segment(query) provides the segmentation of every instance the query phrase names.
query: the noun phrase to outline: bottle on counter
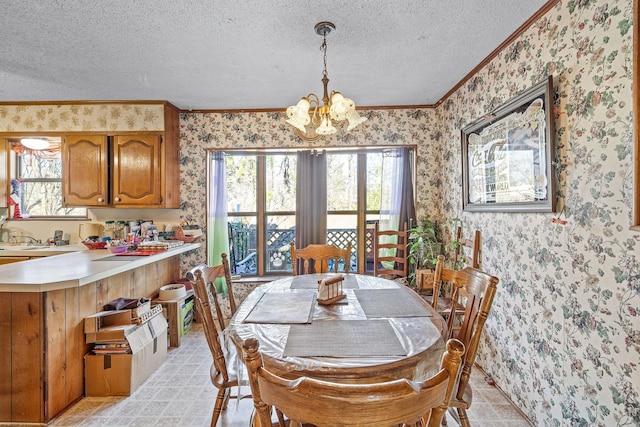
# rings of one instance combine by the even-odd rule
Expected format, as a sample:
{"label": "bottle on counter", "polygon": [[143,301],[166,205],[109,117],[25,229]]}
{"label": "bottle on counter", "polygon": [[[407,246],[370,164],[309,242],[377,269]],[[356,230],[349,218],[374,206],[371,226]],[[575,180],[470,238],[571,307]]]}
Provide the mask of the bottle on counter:
{"label": "bottle on counter", "polygon": [[106,222],[105,220],[105,225],[103,233],[103,237],[107,237],[111,239],[115,239],[116,238],[115,233],[115,221],[113,220],[107,220]]}
{"label": "bottle on counter", "polygon": [[129,221],[122,221],[123,223],[123,231],[122,229],[123,240],[129,234],[131,230],[130,223]]}
{"label": "bottle on counter", "polygon": [[125,221],[121,220],[116,222],[115,229],[116,238],[119,239],[124,239],[124,238],[128,232],[128,228],[126,231],[127,221]]}

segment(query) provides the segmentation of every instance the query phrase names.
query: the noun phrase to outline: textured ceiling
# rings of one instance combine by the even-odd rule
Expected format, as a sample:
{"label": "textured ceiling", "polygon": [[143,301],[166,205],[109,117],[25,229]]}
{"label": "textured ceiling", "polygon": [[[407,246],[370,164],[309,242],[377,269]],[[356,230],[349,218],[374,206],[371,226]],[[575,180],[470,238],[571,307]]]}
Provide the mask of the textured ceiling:
{"label": "textured ceiling", "polygon": [[329,90],[338,90],[361,106],[423,105],[435,103],[547,2],[543,0],[428,0],[386,1],[210,0],[0,0],[0,101],[103,100],[168,100],[183,109],[284,108],[311,92],[321,95],[322,54],[319,49],[322,39],[312,29],[318,21],[332,21],[337,29],[327,36]]}

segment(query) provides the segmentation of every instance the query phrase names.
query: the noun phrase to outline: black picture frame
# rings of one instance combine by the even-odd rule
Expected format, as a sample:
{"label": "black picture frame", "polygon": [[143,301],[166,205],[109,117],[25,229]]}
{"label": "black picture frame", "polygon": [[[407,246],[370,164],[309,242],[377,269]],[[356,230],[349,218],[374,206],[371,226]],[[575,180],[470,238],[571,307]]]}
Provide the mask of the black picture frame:
{"label": "black picture frame", "polygon": [[555,212],[555,176],[552,158],[554,149],[553,108],[553,77],[549,77],[503,104],[488,115],[462,128],[463,211],[471,212]]}

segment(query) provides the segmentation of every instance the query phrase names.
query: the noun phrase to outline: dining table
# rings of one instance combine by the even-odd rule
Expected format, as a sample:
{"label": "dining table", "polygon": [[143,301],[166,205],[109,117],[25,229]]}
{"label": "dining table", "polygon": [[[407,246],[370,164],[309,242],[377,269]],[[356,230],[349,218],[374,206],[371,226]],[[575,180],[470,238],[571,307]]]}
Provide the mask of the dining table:
{"label": "dining table", "polygon": [[264,365],[268,370],[286,378],[293,379],[305,376],[332,381],[352,383],[380,382],[403,378],[422,381],[438,371],[445,348],[446,322],[426,301],[410,288],[385,278],[356,274],[342,274],[341,291],[347,296],[333,305],[325,305],[318,302],[318,285],[321,280],[336,277],[332,274],[309,274],[282,278],[258,287],[250,293],[238,308],[224,332],[225,339],[241,354],[244,341],[250,338],[257,338]]}

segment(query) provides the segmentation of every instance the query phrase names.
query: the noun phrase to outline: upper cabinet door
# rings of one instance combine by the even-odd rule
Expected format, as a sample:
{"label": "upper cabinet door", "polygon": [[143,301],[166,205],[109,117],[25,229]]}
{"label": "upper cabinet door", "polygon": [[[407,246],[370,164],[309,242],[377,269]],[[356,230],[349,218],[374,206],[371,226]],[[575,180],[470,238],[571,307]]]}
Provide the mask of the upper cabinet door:
{"label": "upper cabinet door", "polygon": [[162,204],[162,189],[161,185],[162,173],[162,166],[161,149],[162,139],[160,135],[115,135],[113,139],[112,203],[114,207],[123,205],[142,206],[153,206]]}
{"label": "upper cabinet door", "polygon": [[68,206],[85,206],[104,207],[109,204],[108,157],[108,140],[106,135],[73,135],[64,137],[62,153],[62,165],[63,205]]}

